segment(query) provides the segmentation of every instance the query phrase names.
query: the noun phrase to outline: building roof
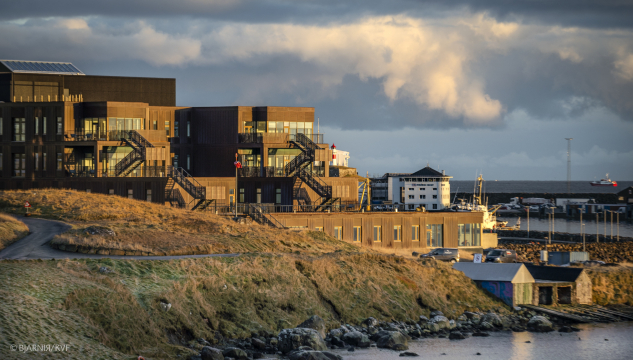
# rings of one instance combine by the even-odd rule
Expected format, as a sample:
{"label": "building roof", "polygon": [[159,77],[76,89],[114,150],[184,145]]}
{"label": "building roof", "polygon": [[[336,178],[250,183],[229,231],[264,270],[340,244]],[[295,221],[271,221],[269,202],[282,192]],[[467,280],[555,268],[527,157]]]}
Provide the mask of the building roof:
{"label": "building roof", "polygon": [[582,274],[583,270],[582,268],[565,267],[551,266],[544,266],[532,265],[528,264],[526,267],[534,279],[554,281],[575,282],[580,275]]}
{"label": "building roof", "polygon": [[533,277],[527,269],[525,265],[520,263],[510,263],[494,264],[484,263],[458,262],[453,265],[454,269],[461,271],[468,277],[476,281],[496,281],[516,283],[534,283],[535,281]]}
{"label": "building roof", "polygon": [[86,75],[71,63],[63,62],[26,61],[16,60],[0,60],[0,72],[25,73],[50,74],[63,75]]}
{"label": "building roof", "polygon": [[419,170],[411,175],[412,176],[425,176],[436,177],[447,176],[445,175],[444,175],[440,172],[431,168],[430,166],[426,166],[425,168]]}

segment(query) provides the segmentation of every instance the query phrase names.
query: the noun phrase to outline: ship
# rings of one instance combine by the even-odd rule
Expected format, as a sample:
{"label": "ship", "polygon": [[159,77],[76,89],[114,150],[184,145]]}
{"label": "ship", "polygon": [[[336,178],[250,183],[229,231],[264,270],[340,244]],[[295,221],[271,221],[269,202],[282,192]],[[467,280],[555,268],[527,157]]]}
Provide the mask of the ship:
{"label": "ship", "polygon": [[612,181],[609,177],[609,176],[608,172],[605,179],[601,179],[600,181],[594,181],[590,182],[590,185],[593,186],[617,186],[617,182],[616,181]]}
{"label": "ship", "polygon": [[476,179],[475,192],[473,196],[472,203],[466,203],[466,199],[459,199],[461,203],[454,203],[447,211],[464,212],[483,212],[482,230],[494,230],[497,228],[506,226],[508,222],[497,220],[495,213],[503,205],[496,205],[489,208],[482,200],[483,190],[483,179],[481,175]]}

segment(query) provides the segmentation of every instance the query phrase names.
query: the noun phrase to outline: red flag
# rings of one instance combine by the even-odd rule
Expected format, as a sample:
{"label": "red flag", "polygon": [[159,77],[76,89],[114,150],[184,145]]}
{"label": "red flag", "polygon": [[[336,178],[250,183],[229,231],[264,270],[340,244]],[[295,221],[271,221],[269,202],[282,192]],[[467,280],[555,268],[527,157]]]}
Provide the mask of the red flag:
{"label": "red flag", "polygon": [[236,167],[236,168],[240,169],[238,168],[242,168],[242,164],[238,161],[235,161],[234,164]]}

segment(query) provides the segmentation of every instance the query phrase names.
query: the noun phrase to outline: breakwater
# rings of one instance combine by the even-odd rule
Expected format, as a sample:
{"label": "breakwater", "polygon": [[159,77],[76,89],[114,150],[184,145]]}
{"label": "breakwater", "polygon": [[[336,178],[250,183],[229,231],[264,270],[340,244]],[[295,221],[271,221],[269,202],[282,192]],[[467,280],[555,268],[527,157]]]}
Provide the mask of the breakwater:
{"label": "breakwater", "polygon": [[[500,192],[496,193],[484,193],[484,200],[490,205],[505,203],[509,203],[511,199],[515,197],[524,198],[542,198],[554,201],[559,198],[595,199],[596,203],[605,204],[612,204],[617,203],[617,193],[538,193],[516,192],[511,192],[503,193]],[[457,193],[457,198],[470,199],[473,195],[472,191],[468,192],[460,192]],[[451,200],[455,198],[455,194],[454,191],[451,195]]]}
{"label": "breakwater", "polygon": [[[530,238],[539,239],[547,239],[550,233],[546,231],[530,231],[528,237],[528,232],[525,230],[497,230],[498,237]],[[561,232],[556,232],[552,234],[552,240],[575,242],[582,243],[584,237],[580,234]],[[607,243],[618,242],[617,238],[614,236],[612,240],[610,236],[600,235],[598,239],[595,233],[593,234],[585,233],[585,242],[602,242]],[[619,242],[628,242],[633,241],[633,238],[620,236]]]}

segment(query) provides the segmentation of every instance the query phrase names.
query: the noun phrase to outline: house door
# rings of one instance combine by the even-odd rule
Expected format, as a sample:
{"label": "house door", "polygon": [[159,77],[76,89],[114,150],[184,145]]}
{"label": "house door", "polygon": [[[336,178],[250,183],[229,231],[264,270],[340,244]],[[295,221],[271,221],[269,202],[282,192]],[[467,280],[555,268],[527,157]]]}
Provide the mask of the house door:
{"label": "house door", "polygon": [[561,304],[570,304],[572,303],[571,294],[571,287],[558,287],[557,291],[558,297],[558,303]]}
{"label": "house door", "polygon": [[539,305],[551,305],[552,303],[552,297],[553,291],[552,293],[552,288],[551,286],[549,287],[539,287]]}

